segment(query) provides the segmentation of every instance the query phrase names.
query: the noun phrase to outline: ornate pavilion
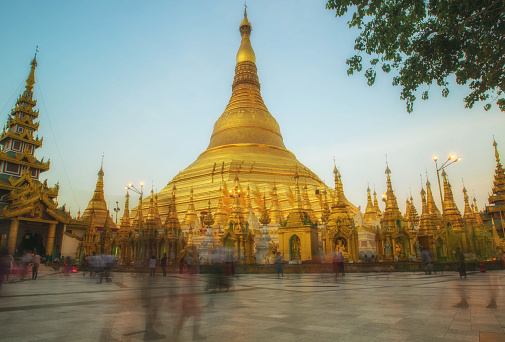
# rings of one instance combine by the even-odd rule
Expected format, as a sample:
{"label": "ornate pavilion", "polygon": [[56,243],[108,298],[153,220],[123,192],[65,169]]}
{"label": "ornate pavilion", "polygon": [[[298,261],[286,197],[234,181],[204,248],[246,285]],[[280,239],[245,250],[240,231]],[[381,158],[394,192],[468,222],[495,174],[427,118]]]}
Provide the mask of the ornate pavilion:
{"label": "ornate pavilion", "polygon": [[11,112],[0,136],[0,248],[7,248],[9,254],[18,255],[25,250],[35,250],[42,255],[46,255],[50,258],[60,253],[65,225],[72,219],[64,207],[59,208],[57,200],[59,189],[58,184],[51,188],[47,186],[47,180],[40,183],[39,178],[41,173],[49,170],[50,161],[38,160],[35,156],[36,149],[42,147],[43,139],[36,136],[39,126],[39,122],[35,122],[39,115],[39,111],[34,109],[37,102],[33,97],[33,92],[37,63],[36,54],[32,61],[29,75],[26,81],[25,90],[21,94]]}

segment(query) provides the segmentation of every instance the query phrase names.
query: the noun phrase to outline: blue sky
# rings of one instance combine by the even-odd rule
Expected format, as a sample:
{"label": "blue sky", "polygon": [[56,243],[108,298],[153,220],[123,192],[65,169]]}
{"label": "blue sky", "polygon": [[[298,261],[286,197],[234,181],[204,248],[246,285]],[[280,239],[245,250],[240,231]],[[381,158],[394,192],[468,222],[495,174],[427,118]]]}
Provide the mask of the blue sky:
{"label": "blue sky", "polygon": [[[93,192],[103,152],[106,200],[114,207],[116,200],[123,208],[126,183],[144,181],[149,191],[152,183],[159,191],[180,171],[187,167],[207,147],[214,123],[223,111],[230,97],[237,50],[241,42],[238,28],[243,16],[243,1],[22,1],[0,2],[0,111],[0,119],[3,124],[24,84],[35,49],[39,45],[35,93],[40,113],[39,135],[44,137],[44,147],[36,153],[39,158],[51,159],[51,170],[42,175],[51,185],[59,181],[61,186],[59,201],[76,214],[78,209],[84,210]],[[494,135],[505,158],[505,114],[495,108],[485,113],[480,103],[471,110],[464,108],[463,99],[467,88],[453,85],[448,99],[441,98],[439,87],[432,87],[429,101],[417,100],[413,115],[406,112],[404,102],[399,99],[400,88],[391,86],[392,76],[379,73],[376,84],[369,88],[363,75],[347,76],[345,60],[354,54],[353,44],[357,31],[347,29],[346,20],[325,9],[325,1],[248,1],[248,17],[253,27],[252,40],[264,102],[281,127],[285,144],[301,162],[332,186],[333,156],[341,171],[346,197],[357,206],[366,207],[366,189],[369,183],[380,194],[386,190],[386,154],[396,195],[403,212],[407,194],[412,192],[416,209],[420,212],[420,174],[426,182],[426,169],[434,188],[437,180],[432,154],[445,158],[452,152],[464,158],[447,169],[458,206],[463,212],[462,179],[482,210],[491,189],[495,164],[492,140]]]}

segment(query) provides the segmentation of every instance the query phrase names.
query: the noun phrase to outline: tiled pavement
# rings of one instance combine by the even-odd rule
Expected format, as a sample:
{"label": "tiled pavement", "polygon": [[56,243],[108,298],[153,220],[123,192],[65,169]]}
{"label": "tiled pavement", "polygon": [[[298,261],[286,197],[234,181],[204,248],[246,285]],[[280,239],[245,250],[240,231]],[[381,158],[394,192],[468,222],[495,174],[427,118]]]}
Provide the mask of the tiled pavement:
{"label": "tiled pavement", "polygon": [[[200,334],[206,337],[205,341],[424,341],[505,341],[505,270],[482,273],[469,273],[468,279],[460,279],[456,273],[429,275],[418,273],[397,273],[349,274],[336,280],[330,275],[310,274],[287,275],[280,279],[273,275],[242,275],[234,280],[233,287],[227,292],[209,293],[205,291],[206,277],[200,274],[190,278],[175,275],[150,277],[145,274],[115,273],[111,283],[98,284],[97,280],[76,273],[67,278],[44,267],[38,280],[4,284],[0,291],[0,341],[137,341],[148,340],[155,336],[144,332],[154,330],[165,337],[159,341],[171,341],[175,323],[183,310],[188,313],[201,311]],[[192,341],[193,319],[183,321],[179,341]]]}

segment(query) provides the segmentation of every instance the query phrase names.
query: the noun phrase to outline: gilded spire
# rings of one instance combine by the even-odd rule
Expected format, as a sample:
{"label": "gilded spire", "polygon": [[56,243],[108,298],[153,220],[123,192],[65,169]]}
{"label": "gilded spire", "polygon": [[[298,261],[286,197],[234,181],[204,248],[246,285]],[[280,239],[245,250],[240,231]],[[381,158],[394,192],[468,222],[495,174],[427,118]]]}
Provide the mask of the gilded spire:
{"label": "gilded spire", "polygon": [[190,198],[188,208],[185,216],[184,225],[188,226],[192,226],[194,225],[197,218],[197,216],[194,204],[194,200],[193,196],[194,192],[193,187],[191,187],[190,194]]}
{"label": "gilded spire", "polygon": [[381,210],[380,210],[378,202],[377,195],[375,188],[374,187],[373,198],[374,204],[373,204],[375,211],[376,212],[377,216],[381,216],[382,214]]}
{"label": "gilded spire", "polygon": [[453,195],[450,184],[447,178],[447,174],[444,169],[442,172],[444,190],[443,213],[443,218],[446,223],[449,222],[453,229],[463,229],[464,227],[463,221],[459,210],[456,205],[454,200]]}
{"label": "gilded spire", "polygon": [[35,70],[37,66],[37,63],[36,58],[38,51],[38,47],[37,47],[35,55],[33,59],[30,64],[31,65],[31,69],[28,77],[26,81],[26,90],[30,92],[30,93],[33,92],[33,87],[35,83]]}
{"label": "gilded spire", "polygon": [[96,185],[93,196],[88,205],[88,209],[98,209],[105,210],[108,208],[107,207],[104,195],[104,183],[103,176],[104,178],[103,166],[103,162],[102,165],[98,173],[98,177]]}
{"label": "gilded spire", "polygon": [[164,224],[164,228],[168,231],[168,235],[173,236],[177,234],[180,228],[180,223],[178,217],[176,205],[176,186],[174,185],[172,189],[172,195],[171,199],[169,203],[169,210]]}
{"label": "gilded spire", "polygon": [[240,47],[237,53],[236,60],[237,64],[241,62],[250,62],[255,63],[255,54],[251,46],[250,37],[252,29],[251,23],[248,21],[246,9],[244,12],[244,17],[240,25],[239,30],[241,34],[242,39]]}
{"label": "gilded spire", "polygon": [[437,219],[441,216],[440,212],[437,207],[435,202],[434,199],[431,188],[431,184],[427,178],[426,186],[427,188],[427,201],[428,211],[430,215],[432,215],[432,219]]}
{"label": "gilded spire", "polygon": [[214,216],[215,222],[216,224],[221,226],[226,224],[227,220],[227,212],[225,207],[224,198],[224,192],[222,186],[221,186],[219,190],[220,196],[219,194],[218,206],[216,212]]}
{"label": "gilded spire", "polygon": [[400,228],[403,227],[398,225],[398,221],[403,222],[404,219],[401,213],[400,213],[396,197],[392,188],[391,177],[390,178],[391,171],[388,165],[385,172],[387,176],[387,189],[385,198],[386,206],[383,217],[382,216],[381,222],[383,223],[383,227],[386,227],[390,229]]}
{"label": "gilded spire", "polygon": [[127,190],[125,197],[125,205],[123,217],[121,219],[121,223],[120,225],[121,229],[129,230],[130,228],[129,206],[129,194]]}
{"label": "gilded spire", "polygon": [[274,182],[272,190],[271,197],[272,203],[270,209],[270,213],[271,221],[277,224],[281,221],[284,221],[284,216],[281,209],[278,198],[277,189],[275,182]]}
{"label": "gilded spire", "polygon": [[203,158],[204,154],[217,147],[237,148],[237,144],[246,144],[252,146],[263,146],[269,148],[286,150],[285,148],[279,126],[276,120],[269,112],[261,97],[259,80],[255,63],[255,56],[250,42],[251,24],[245,15],[240,27],[242,38],[241,44],[237,54],[237,60],[231,98],[224,112],[215,124],[208,148],[199,158]]}
{"label": "gilded spire", "polygon": [[465,207],[464,211],[463,218],[466,223],[470,225],[474,225],[476,223],[475,220],[475,215],[473,211],[470,206],[469,200],[469,196],[467,195],[467,191],[465,187],[463,187],[463,190]]}

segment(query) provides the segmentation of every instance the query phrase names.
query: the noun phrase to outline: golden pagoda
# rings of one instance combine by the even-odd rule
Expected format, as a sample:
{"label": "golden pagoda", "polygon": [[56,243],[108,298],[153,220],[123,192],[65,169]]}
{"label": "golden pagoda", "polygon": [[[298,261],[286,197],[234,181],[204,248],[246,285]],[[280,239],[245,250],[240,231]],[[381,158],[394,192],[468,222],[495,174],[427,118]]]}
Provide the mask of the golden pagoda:
{"label": "golden pagoda", "polygon": [[417,230],[410,226],[399,210],[398,206],[397,199],[392,188],[391,177],[390,178],[391,171],[388,165],[385,172],[387,176],[387,191],[384,199],[386,203],[386,208],[380,221],[382,225],[377,230],[376,236],[377,248],[377,253],[383,261],[395,261],[410,260],[419,252],[416,248],[417,240]]}
{"label": "golden pagoda", "polygon": [[358,243],[358,234],[352,217],[353,213],[349,209],[346,204],[340,172],[334,167],[335,188],[334,195],[334,199],[327,225],[328,229],[323,232],[322,238],[324,255],[326,260],[330,261],[335,253],[342,252],[346,260],[357,262],[359,258]]}
{"label": "golden pagoda", "polygon": [[[236,58],[235,75],[232,86],[232,95],[224,111],[215,123],[208,147],[195,161],[171,180],[166,187],[158,193],[160,212],[163,216],[168,210],[171,189],[175,184],[178,189],[178,215],[185,224],[191,224],[190,220],[183,220],[186,216],[186,209],[189,208],[188,215],[198,215],[197,211],[208,210],[207,205],[210,198],[215,216],[216,224],[221,226],[225,221],[225,212],[229,213],[229,208],[225,202],[228,196],[226,192],[227,186],[233,187],[233,182],[236,176],[240,177],[241,181],[249,184],[251,196],[250,206],[258,217],[261,210],[261,192],[267,192],[267,199],[272,205],[270,212],[273,224],[277,224],[284,219],[284,215],[293,207],[288,198],[289,187],[294,185],[294,175],[296,169],[301,180],[307,187],[306,206],[313,205],[314,211],[319,215],[321,211],[315,191],[322,182],[319,177],[298,161],[293,153],[285,147],[278,123],[268,110],[262,99],[257,71],[255,54],[250,41],[252,26],[245,13],[239,28],[242,39]],[[147,210],[147,201],[142,209]]]}
{"label": "golden pagoda", "polygon": [[106,204],[104,192],[104,179],[103,162],[98,174],[98,178],[93,195],[84,213],[76,219],[72,219],[67,225],[66,235],[80,241],[77,251],[77,257],[82,258],[87,255],[100,254],[112,254],[112,249],[113,243],[111,234],[116,232],[117,228],[111,216]]}
{"label": "golden pagoda", "polygon": [[39,111],[34,109],[37,102],[33,97],[33,89],[35,82],[35,70],[37,66],[36,54],[30,64],[31,68],[25,87],[11,112],[0,136],[0,248],[6,248],[11,255],[20,254],[25,250],[32,250],[36,249],[39,254],[52,258],[60,254],[63,241],[63,233],[65,225],[71,218],[65,207],[58,207],[57,197],[59,190],[59,183],[50,189],[47,185],[47,180],[40,183],[39,178],[41,173],[49,170],[50,161],[38,160],[35,156],[35,150],[42,147],[43,139],[36,136],[39,126],[39,122],[35,122],[39,115]]}

